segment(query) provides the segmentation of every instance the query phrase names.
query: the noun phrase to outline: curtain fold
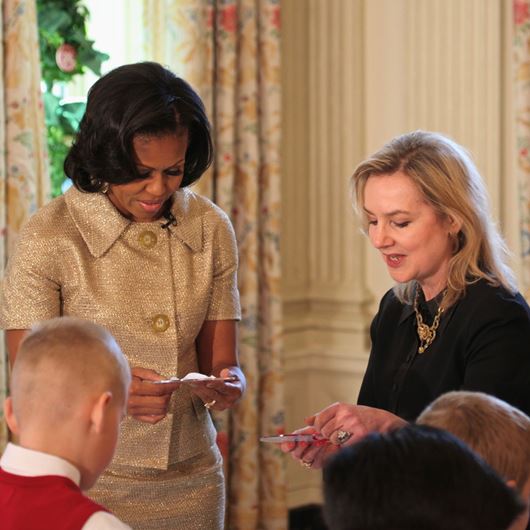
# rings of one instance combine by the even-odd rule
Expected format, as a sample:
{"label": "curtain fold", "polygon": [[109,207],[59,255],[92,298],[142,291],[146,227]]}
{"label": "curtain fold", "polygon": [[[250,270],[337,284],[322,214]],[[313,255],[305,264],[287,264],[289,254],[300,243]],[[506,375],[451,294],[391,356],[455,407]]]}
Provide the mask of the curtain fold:
{"label": "curtain fold", "polygon": [[516,172],[519,194],[519,214],[522,268],[521,269],[521,290],[529,300],[530,290],[530,0],[513,0],[513,50],[514,72],[513,85],[515,121],[516,157]]}
{"label": "curtain fold", "polygon": [[228,489],[227,528],[245,530],[259,529],[284,530],[287,526],[284,459],[278,448],[259,443],[259,436],[283,432],[284,418],[282,354],[282,323],[280,289],[280,149],[281,135],[280,32],[280,0],[145,0],[146,56],[164,64],[191,83],[204,100],[213,125],[216,154],[214,166],[194,190],[209,196],[231,216],[237,236],[240,260],[239,283],[242,306],[242,320],[239,327],[239,354],[249,384],[245,397],[233,412],[216,415],[218,441],[225,458]]}
{"label": "curtain fold", "polygon": [[[41,79],[36,8],[35,0],[3,0],[1,13],[2,21],[2,51],[0,55],[2,78],[0,89],[0,247],[2,270],[17,237],[20,228],[32,213],[49,199],[49,180],[47,160],[46,134],[40,88]],[[3,339],[0,343],[0,402],[5,397],[7,389],[7,374],[8,366]],[[7,441],[7,430],[0,410],[0,451]]]}

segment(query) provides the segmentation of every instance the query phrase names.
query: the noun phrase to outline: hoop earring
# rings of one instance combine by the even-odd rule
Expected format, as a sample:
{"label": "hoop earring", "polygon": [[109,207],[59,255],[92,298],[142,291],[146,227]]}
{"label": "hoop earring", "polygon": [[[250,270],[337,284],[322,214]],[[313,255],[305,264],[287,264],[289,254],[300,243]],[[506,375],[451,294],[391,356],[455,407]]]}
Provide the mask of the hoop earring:
{"label": "hoop earring", "polygon": [[95,177],[91,176],[89,180],[90,184],[94,189],[95,192],[100,192],[104,194],[106,194],[109,190],[109,183],[101,180]]}

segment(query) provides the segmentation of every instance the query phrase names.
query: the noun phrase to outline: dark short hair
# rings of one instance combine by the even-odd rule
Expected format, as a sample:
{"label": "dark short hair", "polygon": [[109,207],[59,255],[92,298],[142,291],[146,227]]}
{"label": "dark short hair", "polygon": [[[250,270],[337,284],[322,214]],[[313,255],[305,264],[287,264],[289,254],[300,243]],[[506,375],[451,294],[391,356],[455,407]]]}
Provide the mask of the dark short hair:
{"label": "dark short hair", "polygon": [[188,139],[182,187],[192,184],[202,175],[213,160],[213,147],[209,124],[202,101],[189,84],[156,62],[142,62],[121,66],[111,71],[99,79],[88,92],[87,106],[76,136],[64,163],[65,173],[82,192],[99,192],[105,184],[124,184],[140,177],[135,162],[133,139],[137,136],[161,136],[188,131]]}
{"label": "dark short hair", "polygon": [[462,442],[448,432],[425,426],[411,425],[386,434],[374,433],[359,442],[340,451],[329,460],[324,469],[324,516],[331,530],[505,530],[523,510],[524,506],[514,489],[506,485],[501,477]]}

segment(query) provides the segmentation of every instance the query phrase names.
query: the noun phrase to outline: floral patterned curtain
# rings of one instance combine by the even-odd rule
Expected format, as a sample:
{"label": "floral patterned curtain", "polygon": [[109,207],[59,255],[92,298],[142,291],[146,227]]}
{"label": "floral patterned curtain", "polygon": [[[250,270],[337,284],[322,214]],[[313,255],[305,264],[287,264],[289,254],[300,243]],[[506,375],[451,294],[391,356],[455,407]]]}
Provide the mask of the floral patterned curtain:
{"label": "floral patterned curtain", "polygon": [[526,295],[530,295],[530,0],[513,0],[513,31],[514,39],[513,46],[514,68],[514,99],[517,157],[516,171],[519,190],[519,203],[522,270],[521,289]]}
{"label": "floral patterned curtain", "polygon": [[[0,56],[2,79],[0,86],[0,254],[2,270],[22,224],[43,204],[49,197],[49,182],[43,108],[40,93],[40,64],[35,0],[3,0],[0,15],[2,19],[2,52]],[[7,359],[2,339],[0,343],[0,401],[2,402],[7,390]],[[7,441],[7,429],[0,409],[0,452]]]}
{"label": "floral patterned curtain", "polygon": [[261,529],[286,529],[285,480],[284,461],[279,449],[259,442],[259,435],[283,432],[283,380],[281,360],[280,240],[280,142],[281,107],[280,94],[280,0],[145,0],[147,57],[165,64],[192,84],[204,100],[213,125],[216,154],[214,169],[199,183],[197,191],[210,196],[231,216],[237,235],[240,258],[239,279],[243,316],[240,326],[239,353],[248,382],[247,394],[233,413],[217,415],[218,441],[225,458],[228,486],[227,528],[244,530]]}

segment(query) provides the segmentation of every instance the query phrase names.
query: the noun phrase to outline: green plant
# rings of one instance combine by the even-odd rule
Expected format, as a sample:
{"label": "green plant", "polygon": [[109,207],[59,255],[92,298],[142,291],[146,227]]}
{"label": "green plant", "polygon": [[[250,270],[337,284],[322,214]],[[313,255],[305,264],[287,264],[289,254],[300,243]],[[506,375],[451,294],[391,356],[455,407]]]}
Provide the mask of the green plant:
{"label": "green plant", "polygon": [[[50,166],[50,174],[52,186],[52,197],[61,194],[61,187],[64,180],[63,162],[85,109],[84,101],[67,102],[63,98],[66,85],[77,75],[85,73],[87,67],[97,75],[101,75],[101,64],[110,56],[93,48],[94,41],[87,38],[86,27],[90,12],[81,0],[37,0],[41,70],[43,85],[43,94]],[[69,60],[65,63],[61,62],[60,53]]]}

